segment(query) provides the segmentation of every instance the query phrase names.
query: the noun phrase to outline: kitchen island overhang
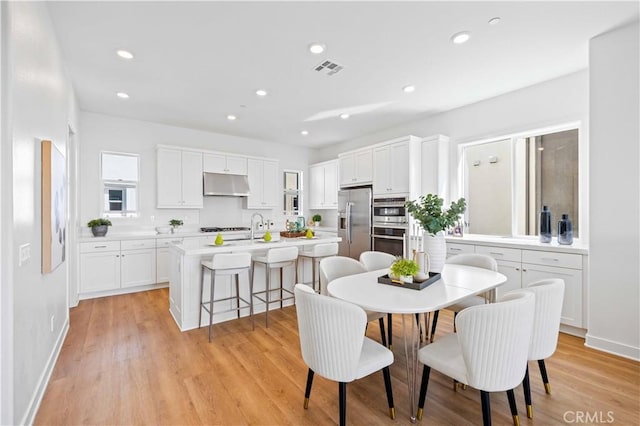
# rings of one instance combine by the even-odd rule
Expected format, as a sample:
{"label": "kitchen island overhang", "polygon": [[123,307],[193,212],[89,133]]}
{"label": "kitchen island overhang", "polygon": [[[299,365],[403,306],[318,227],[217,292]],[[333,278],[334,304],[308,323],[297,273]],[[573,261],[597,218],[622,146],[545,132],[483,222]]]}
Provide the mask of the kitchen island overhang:
{"label": "kitchen island overhang", "polygon": [[[272,248],[285,247],[297,247],[301,250],[308,250],[317,244],[339,242],[342,238],[330,236],[321,236],[312,238],[283,238],[269,242],[262,240],[241,240],[231,241],[219,246],[207,245],[188,241],[170,246],[169,253],[169,308],[173,317],[181,331],[187,331],[198,327],[202,273],[201,261],[210,259],[217,253],[263,253]],[[216,298],[224,298],[232,295],[232,285],[229,277],[218,277],[216,281]],[[265,269],[258,266],[253,271],[254,292],[265,290]],[[311,282],[311,267],[301,260],[298,265],[299,282]],[[296,271],[292,268],[285,268],[282,276],[285,288],[292,288],[295,284]],[[236,312],[227,312],[213,316],[213,324],[239,318]],[[245,275],[239,278],[241,297],[250,298],[248,277]],[[233,301],[229,300],[215,305],[215,310],[225,310],[230,308]],[[254,299],[254,314],[264,312],[265,305]],[[208,278],[208,274],[205,278],[204,297],[208,301]],[[280,274],[273,270],[272,283],[279,282]],[[248,316],[250,312],[246,309],[241,312],[240,316]],[[208,319],[203,315],[203,325]],[[293,304],[290,300],[285,306]]]}

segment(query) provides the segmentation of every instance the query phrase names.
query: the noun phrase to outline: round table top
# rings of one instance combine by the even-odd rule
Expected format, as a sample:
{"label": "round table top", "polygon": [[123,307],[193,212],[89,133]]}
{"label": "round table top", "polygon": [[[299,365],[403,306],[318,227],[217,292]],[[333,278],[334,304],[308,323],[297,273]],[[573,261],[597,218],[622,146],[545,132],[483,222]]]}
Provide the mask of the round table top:
{"label": "round table top", "polygon": [[503,274],[485,269],[462,265],[445,264],[440,280],[421,290],[417,290],[379,283],[377,278],[388,273],[388,269],[374,271],[342,277],[334,280],[328,284],[327,291],[332,296],[358,305],[366,310],[396,314],[406,314],[432,312],[449,306],[469,296],[476,295],[495,288],[506,282],[506,278]]}

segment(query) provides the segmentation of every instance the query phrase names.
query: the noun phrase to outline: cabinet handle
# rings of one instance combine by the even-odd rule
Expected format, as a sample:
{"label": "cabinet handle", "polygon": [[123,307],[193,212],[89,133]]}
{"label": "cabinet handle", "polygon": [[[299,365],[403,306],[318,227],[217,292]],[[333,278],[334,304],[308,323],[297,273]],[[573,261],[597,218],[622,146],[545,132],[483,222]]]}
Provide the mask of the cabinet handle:
{"label": "cabinet handle", "polygon": [[124,253],[123,255],[122,253],[121,257],[125,257]]}
{"label": "cabinet handle", "polygon": [[503,256],[504,254],[505,253],[495,252],[490,252],[491,255],[499,256]]}
{"label": "cabinet handle", "polygon": [[94,248],[105,248],[108,246],[104,245],[100,245],[98,246],[94,246]]}
{"label": "cabinet handle", "polygon": [[524,272],[528,272],[526,271],[528,270],[523,268],[522,271]]}
{"label": "cabinet handle", "polygon": [[557,262],[560,260],[557,258],[543,258],[540,260],[549,261],[553,261]]}
{"label": "cabinet handle", "polygon": [[520,268],[515,268],[516,271],[520,271]]}
{"label": "cabinet handle", "polygon": [[450,251],[461,251],[461,249],[459,248],[449,248]]}
{"label": "cabinet handle", "polygon": [[120,257],[120,255],[116,255],[116,257]]}

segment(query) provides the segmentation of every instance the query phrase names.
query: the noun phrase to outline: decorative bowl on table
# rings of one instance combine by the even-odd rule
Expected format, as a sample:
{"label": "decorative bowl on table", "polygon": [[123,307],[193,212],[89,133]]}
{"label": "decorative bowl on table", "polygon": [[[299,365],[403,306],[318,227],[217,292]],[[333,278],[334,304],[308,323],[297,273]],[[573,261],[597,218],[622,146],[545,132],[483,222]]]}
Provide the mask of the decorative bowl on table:
{"label": "decorative bowl on table", "polygon": [[171,227],[169,226],[158,226],[157,228],[156,226],[156,231],[160,234],[165,234],[170,233],[171,229]]}

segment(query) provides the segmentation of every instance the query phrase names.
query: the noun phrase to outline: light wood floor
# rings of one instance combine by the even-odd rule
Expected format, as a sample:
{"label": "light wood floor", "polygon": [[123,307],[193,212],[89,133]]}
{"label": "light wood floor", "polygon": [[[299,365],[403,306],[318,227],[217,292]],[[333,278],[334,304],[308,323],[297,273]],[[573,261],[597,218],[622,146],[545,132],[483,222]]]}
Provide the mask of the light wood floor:
{"label": "light wood floor", "polygon": [[[206,328],[180,333],[168,310],[168,289],[147,292],[83,301],[71,311],[70,329],[37,416],[35,424],[93,425],[114,424],[205,424],[324,425],[338,422],[337,384],[316,375],[309,410],[303,410],[303,397],[307,368],[301,359],[294,306],[273,312],[268,330],[264,326],[264,315],[256,315],[256,328],[253,332],[248,318],[214,325],[214,342],[209,344]],[[521,387],[515,391],[522,425],[580,424],[579,419],[605,423],[612,418],[616,425],[640,425],[640,363],[585,348],[581,339],[561,334],[557,352],[547,362],[553,395],[546,395],[535,363],[531,363],[534,420],[526,419]],[[388,416],[382,373],[376,373],[347,386],[347,422],[360,425],[410,424],[400,316],[394,316],[394,362],[391,372],[397,416],[394,422]],[[478,390],[469,389],[452,392],[451,380],[433,371],[422,424],[482,424]],[[493,424],[511,424],[506,394],[491,394]],[[451,316],[444,312],[439,320],[438,335],[451,331]],[[370,337],[379,340],[378,327],[372,324],[367,332]]]}

